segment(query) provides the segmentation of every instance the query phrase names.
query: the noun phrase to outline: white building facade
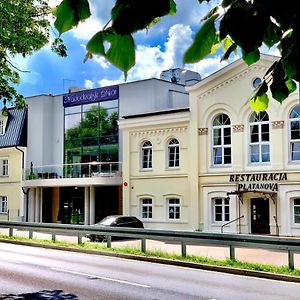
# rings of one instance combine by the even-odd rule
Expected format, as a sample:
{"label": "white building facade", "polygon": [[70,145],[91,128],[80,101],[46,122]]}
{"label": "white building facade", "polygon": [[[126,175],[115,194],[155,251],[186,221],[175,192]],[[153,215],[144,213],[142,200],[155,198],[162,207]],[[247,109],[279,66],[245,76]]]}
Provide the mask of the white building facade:
{"label": "white building facade", "polygon": [[[160,79],[148,79],[89,90],[78,90],[62,95],[41,95],[27,98],[28,110],[28,140],[25,158],[25,176],[22,184],[25,196],[22,214],[24,220],[34,222],[58,222],[80,224],[93,224],[109,214],[119,214],[123,213],[122,194],[122,163],[123,157],[121,149],[122,135],[118,130],[117,119],[123,115],[140,113],[163,109],[186,107],[188,103],[188,95],[184,84]],[[197,81],[200,75],[191,71],[188,80],[194,76]],[[180,75],[179,68],[176,75]]]}
{"label": "white building facade", "polygon": [[123,155],[128,157],[128,161],[123,163],[123,179],[126,184],[123,188],[123,201],[124,213],[140,215],[148,228],[161,228],[181,230],[199,230],[209,232],[226,232],[296,236],[300,235],[300,112],[298,91],[293,93],[281,104],[272,99],[266,111],[258,114],[252,111],[248,101],[257,84],[277,57],[262,55],[261,60],[252,66],[246,66],[242,60],[238,60],[192,86],[186,87],[189,94],[189,108],[185,110],[162,110],[152,114],[129,116],[118,122],[123,133]]}

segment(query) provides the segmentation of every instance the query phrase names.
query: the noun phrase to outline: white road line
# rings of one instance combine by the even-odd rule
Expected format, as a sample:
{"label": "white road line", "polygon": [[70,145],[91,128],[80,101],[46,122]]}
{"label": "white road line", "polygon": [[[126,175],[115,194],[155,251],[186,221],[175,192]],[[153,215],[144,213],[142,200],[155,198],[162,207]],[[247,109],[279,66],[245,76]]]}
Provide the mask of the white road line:
{"label": "white road line", "polygon": [[52,268],[50,269],[54,270],[67,273],[84,276],[94,278],[110,281],[115,282],[131,285],[140,287],[149,288],[150,288],[150,286],[142,284],[132,282],[121,280],[105,277],[99,276],[92,274],[85,273],[74,271],[67,270],[58,268]]}

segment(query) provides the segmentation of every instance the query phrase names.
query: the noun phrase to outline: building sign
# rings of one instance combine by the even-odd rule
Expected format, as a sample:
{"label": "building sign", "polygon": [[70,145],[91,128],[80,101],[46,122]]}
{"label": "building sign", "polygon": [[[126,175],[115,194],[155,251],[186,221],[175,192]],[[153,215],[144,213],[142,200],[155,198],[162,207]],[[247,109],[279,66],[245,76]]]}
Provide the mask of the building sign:
{"label": "building sign", "polygon": [[63,96],[63,106],[66,107],[85,104],[103,101],[110,100],[118,99],[119,97],[119,86],[108,86],[110,87],[106,87],[95,89],[89,90],[85,90],[64,95]]}
{"label": "building sign", "polygon": [[254,174],[240,174],[230,175],[229,182],[233,182],[237,183],[238,187],[238,191],[249,191],[253,190],[258,191],[256,190],[274,191],[272,192],[278,191],[278,182],[281,181],[286,181],[287,179],[287,173],[258,173]]}

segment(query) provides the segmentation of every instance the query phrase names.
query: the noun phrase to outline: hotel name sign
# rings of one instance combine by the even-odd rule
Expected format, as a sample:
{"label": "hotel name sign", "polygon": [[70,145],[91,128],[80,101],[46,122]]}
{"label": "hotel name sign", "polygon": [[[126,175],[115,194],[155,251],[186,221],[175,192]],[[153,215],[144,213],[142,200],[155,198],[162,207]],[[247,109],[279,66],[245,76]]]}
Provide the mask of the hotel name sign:
{"label": "hotel name sign", "polygon": [[251,173],[253,174],[238,174],[230,175],[229,180],[229,182],[233,182],[237,183],[238,187],[238,191],[249,191],[253,190],[257,191],[258,190],[271,191],[273,192],[278,191],[278,182],[287,180],[287,173],[254,173],[256,174]]}

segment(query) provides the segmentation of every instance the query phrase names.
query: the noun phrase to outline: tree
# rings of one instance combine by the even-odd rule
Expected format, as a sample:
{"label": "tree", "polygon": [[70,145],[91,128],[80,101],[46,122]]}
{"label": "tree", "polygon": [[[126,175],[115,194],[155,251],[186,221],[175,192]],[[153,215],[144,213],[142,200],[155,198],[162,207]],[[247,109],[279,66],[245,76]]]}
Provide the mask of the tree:
{"label": "tree", "polygon": [[1,32],[0,37],[0,98],[5,106],[7,102],[15,102],[16,107],[20,107],[24,106],[24,101],[23,96],[18,94],[14,87],[20,81],[19,70],[12,61],[14,57],[19,54],[25,57],[44,46],[48,42],[49,36],[49,23],[46,17],[48,16],[50,12],[47,1],[41,0],[7,0],[5,1],[0,1],[0,28]]}
{"label": "tree", "polygon": [[[217,3],[202,20],[202,26],[196,34],[192,44],[186,51],[183,57],[183,63],[195,63],[214,53],[219,49],[223,50],[223,60],[227,60],[234,51],[241,51],[242,58],[249,66],[260,59],[260,47],[264,45],[270,47],[277,47],[281,54],[279,60],[272,65],[266,73],[263,81],[252,98],[252,107],[257,111],[263,111],[268,105],[269,99],[267,93],[270,89],[273,98],[281,103],[289,94],[296,90],[300,77],[300,14],[292,0],[288,0],[284,2],[277,0],[213,0]],[[135,64],[135,46],[132,34],[140,30],[146,29],[158,22],[161,17],[176,14],[176,0],[154,0],[150,1],[132,0],[117,0],[111,11],[111,19],[107,22],[106,26],[92,37],[87,44],[87,52],[85,60],[91,58],[95,55],[102,55],[111,63],[123,71],[126,79],[127,73]],[[54,13],[56,18],[55,26],[60,35],[74,27],[80,22],[90,17],[89,0],[63,0]],[[200,5],[206,5],[202,2],[211,2],[211,0],[198,0]],[[109,43],[109,48],[105,47],[105,43]]]}

